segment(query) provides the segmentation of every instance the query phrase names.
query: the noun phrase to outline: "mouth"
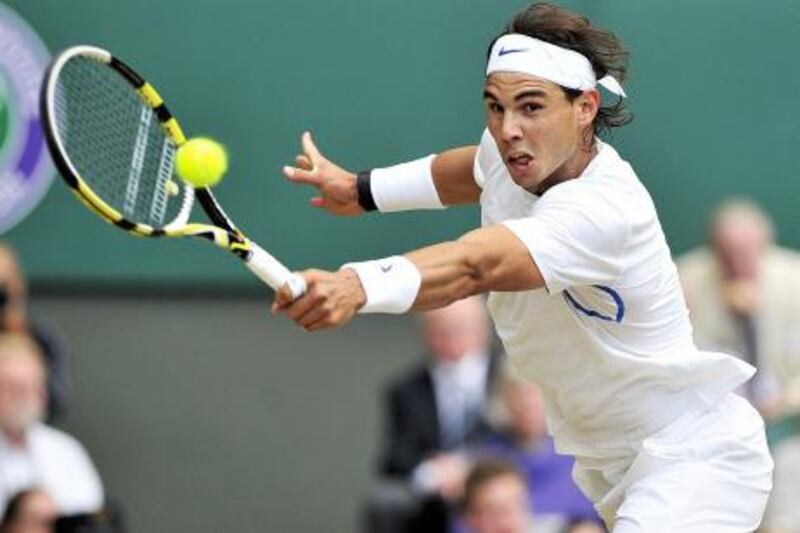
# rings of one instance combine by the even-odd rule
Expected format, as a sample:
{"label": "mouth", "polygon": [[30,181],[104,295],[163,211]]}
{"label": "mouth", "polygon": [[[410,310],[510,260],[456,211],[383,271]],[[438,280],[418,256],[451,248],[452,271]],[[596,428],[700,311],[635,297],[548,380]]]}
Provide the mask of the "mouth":
{"label": "mouth", "polygon": [[506,159],[506,162],[509,168],[517,173],[523,173],[530,168],[534,160],[532,155],[522,152],[515,152],[508,155]]}

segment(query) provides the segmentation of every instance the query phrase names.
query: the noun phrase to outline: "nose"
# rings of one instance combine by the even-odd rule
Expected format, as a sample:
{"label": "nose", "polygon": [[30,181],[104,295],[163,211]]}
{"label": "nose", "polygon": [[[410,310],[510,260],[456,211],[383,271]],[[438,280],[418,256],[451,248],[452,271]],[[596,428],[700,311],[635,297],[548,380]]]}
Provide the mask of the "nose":
{"label": "nose", "polygon": [[514,113],[507,112],[503,114],[502,125],[502,132],[503,140],[508,142],[521,139],[522,135],[522,130]]}

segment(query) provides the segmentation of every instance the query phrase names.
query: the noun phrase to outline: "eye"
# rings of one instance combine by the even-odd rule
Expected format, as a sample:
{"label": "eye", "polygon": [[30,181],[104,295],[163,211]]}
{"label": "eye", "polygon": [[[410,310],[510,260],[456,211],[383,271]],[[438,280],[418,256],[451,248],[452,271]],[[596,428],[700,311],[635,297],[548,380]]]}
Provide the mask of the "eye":
{"label": "eye", "polygon": [[493,102],[489,101],[491,102],[487,102],[487,108],[490,112],[495,113],[502,113],[503,111],[503,107],[499,104],[497,102]]}
{"label": "eye", "polygon": [[533,113],[539,110],[543,107],[541,104],[535,103],[525,103],[522,107],[524,112],[527,113]]}

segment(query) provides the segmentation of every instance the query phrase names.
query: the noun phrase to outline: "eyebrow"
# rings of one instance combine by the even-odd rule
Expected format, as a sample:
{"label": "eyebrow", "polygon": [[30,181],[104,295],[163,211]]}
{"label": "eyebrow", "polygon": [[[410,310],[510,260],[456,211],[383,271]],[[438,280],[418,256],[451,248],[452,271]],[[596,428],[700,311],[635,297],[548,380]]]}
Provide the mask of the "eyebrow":
{"label": "eyebrow", "polygon": [[516,95],[514,99],[518,101],[531,97],[539,97],[543,98],[547,97],[547,93],[545,91],[536,89],[538,90],[531,90],[525,91]]}
{"label": "eyebrow", "polygon": [[[537,97],[543,98],[547,97],[547,93],[545,91],[537,89],[531,89],[517,94],[514,98],[515,101],[519,101],[526,98]],[[483,98],[486,99],[498,100],[498,98],[488,90],[484,90],[483,94]]]}

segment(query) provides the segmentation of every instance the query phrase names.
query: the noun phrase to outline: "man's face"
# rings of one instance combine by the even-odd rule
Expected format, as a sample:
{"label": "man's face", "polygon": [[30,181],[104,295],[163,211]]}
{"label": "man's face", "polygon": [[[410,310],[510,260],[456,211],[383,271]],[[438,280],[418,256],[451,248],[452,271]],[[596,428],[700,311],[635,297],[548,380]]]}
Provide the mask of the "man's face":
{"label": "man's face", "polygon": [[580,155],[584,132],[594,119],[599,101],[599,93],[595,90],[585,92],[570,103],[564,90],[553,82],[525,74],[508,72],[496,72],[487,77],[484,94],[488,129],[495,140],[505,164],[513,180],[528,191],[535,193],[545,179],[552,177],[551,183],[575,176],[575,164]]}
{"label": "man's face", "polygon": [[478,298],[473,297],[457,301],[447,307],[427,312],[423,315],[423,332],[427,348],[438,361],[449,362],[457,362],[470,352],[484,351],[488,349],[489,336],[487,319],[482,301]]}
{"label": "man's face", "polygon": [[528,529],[530,515],[526,488],[520,480],[511,475],[503,475],[487,481],[477,492],[467,512],[467,522],[470,530],[474,533],[522,533]]}
{"label": "man's face", "polygon": [[0,429],[12,432],[20,432],[25,430],[33,423],[42,417],[45,403],[44,372],[38,361],[32,357],[14,354],[10,355],[0,354]]}
{"label": "man's face", "polygon": [[729,221],[722,227],[717,228],[712,240],[724,275],[727,280],[755,280],[758,276],[759,270],[768,241],[767,237],[763,228],[755,222],[743,218]]}

